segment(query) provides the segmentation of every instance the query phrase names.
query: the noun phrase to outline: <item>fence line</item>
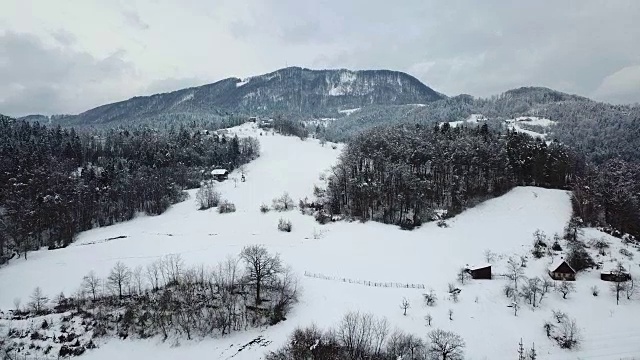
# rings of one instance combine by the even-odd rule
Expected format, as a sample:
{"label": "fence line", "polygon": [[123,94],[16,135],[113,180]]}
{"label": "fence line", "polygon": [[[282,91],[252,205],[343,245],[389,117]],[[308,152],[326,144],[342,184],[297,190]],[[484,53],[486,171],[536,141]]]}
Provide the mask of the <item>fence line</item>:
{"label": "fence line", "polygon": [[326,280],[336,281],[340,281],[346,283],[363,285],[373,287],[397,288],[420,289],[425,289],[425,285],[421,284],[406,283],[388,282],[379,282],[362,280],[358,280],[341,277],[328,276],[323,274],[317,273],[312,273],[305,271],[303,276],[307,277]]}

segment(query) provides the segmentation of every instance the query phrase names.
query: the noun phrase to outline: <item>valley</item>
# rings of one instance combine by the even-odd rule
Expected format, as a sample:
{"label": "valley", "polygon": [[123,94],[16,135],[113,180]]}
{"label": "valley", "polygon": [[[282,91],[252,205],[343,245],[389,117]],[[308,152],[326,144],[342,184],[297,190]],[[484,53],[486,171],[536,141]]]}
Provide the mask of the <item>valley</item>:
{"label": "valley", "polygon": [[[237,212],[221,215],[214,209],[199,211],[195,201],[196,190],[189,190],[190,197],[157,216],[139,215],[133,220],[84,232],[67,248],[30,252],[29,260],[17,259],[0,269],[0,309],[11,309],[15,298],[28,299],[34,288],[39,286],[50,298],[61,292],[72,294],[78,290],[85,275],[92,270],[104,278],[118,261],[130,267],[143,266],[166,255],[179,255],[186,264],[207,267],[238,253],[246,245],[261,244],[272,252],[280,254],[284,263],[291,266],[301,285],[301,299],[284,321],[272,326],[240,332],[217,338],[181,339],[99,339],[97,348],[86,352],[81,358],[98,360],[119,358],[162,359],[186,358],[257,359],[285,344],[290,333],[296,328],[315,324],[323,330],[335,326],[348,311],[357,311],[387,318],[392,329],[397,327],[422,338],[435,327],[460,333],[466,343],[465,354],[468,359],[513,359],[521,338],[527,348],[534,344],[540,359],[620,359],[640,353],[637,319],[640,314],[640,301],[622,299],[619,305],[596,269],[578,273],[574,293],[566,298],[552,290],[540,305],[534,308],[522,302],[516,317],[502,288],[510,282],[504,276],[508,271],[508,258],[527,257],[524,276],[547,278],[547,268],[553,259],[548,255],[536,260],[531,254],[534,231],[539,230],[549,235],[562,234],[571,217],[570,192],[532,187],[516,187],[504,195],[479,204],[446,221],[448,228],[430,222],[412,231],[374,222],[340,221],[322,225],[298,210],[261,213],[259,207],[287,191],[297,205],[298,199],[313,198],[313,184],[322,186],[324,177],[336,162],[344,145],[284,136],[259,129],[252,122],[228,129],[229,134],[255,137],[260,141],[261,155],[242,169],[247,181],[241,181],[239,169],[216,187],[223,197],[236,205]],[[544,335],[543,324],[553,318],[551,310],[559,310],[576,319],[583,340],[577,349],[563,350]],[[606,256],[591,255],[608,267],[620,259],[635,274],[640,256],[639,250],[595,229],[586,229],[579,236],[584,240],[604,238],[610,245]],[[462,285],[457,279],[461,266],[486,262],[491,259],[494,278],[490,280],[468,280]],[[367,286],[346,280],[425,285],[425,289]],[[276,226],[280,217],[290,220],[294,228],[289,233],[278,231]],[[434,307],[424,305],[423,294],[432,288],[438,299]],[[460,289],[459,301],[453,301],[447,287],[451,282]],[[631,252],[636,260],[627,259],[618,252],[622,247]],[[0,320],[0,333],[11,327],[11,320]],[[406,297],[410,305],[405,316],[399,306]],[[334,280],[304,276],[309,273],[321,274]],[[594,285],[601,289],[597,297],[590,292]],[[424,319],[428,314],[433,318],[431,327]],[[562,251],[552,257],[565,256]]]}

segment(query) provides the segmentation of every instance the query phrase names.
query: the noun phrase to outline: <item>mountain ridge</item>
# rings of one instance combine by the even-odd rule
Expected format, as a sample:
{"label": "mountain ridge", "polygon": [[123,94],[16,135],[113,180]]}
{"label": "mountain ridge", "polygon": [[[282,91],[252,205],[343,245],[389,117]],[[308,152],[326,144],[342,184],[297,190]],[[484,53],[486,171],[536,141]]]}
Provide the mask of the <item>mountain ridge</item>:
{"label": "mountain ridge", "polygon": [[175,116],[189,119],[218,117],[241,114],[245,115],[304,114],[324,115],[333,114],[339,109],[360,107],[371,105],[398,105],[416,103],[426,103],[446,98],[446,96],[432,89],[416,78],[404,72],[388,70],[353,70],[343,69],[315,70],[299,67],[289,67],[243,79],[235,77],[226,78],[213,83],[145,96],[136,96],[129,99],[99,106],[62,119],[69,125],[100,125],[123,122],[151,120]]}

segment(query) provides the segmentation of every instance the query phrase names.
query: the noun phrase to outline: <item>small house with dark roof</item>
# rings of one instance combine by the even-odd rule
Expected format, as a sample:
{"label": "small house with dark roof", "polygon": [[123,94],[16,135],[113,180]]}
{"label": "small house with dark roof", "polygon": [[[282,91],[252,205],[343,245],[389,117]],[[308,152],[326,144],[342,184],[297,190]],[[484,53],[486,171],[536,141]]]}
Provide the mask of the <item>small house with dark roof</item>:
{"label": "small house with dark roof", "polygon": [[551,278],[555,280],[559,280],[574,281],[576,276],[576,272],[562,257],[552,263],[548,268],[548,272]]}
{"label": "small house with dark roof", "polygon": [[213,178],[214,179],[219,181],[223,181],[227,179],[229,174],[228,170],[224,169],[215,169],[211,171],[211,175]]}
{"label": "small house with dark roof", "polygon": [[631,280],[631,276],[629,272],[623,267],[617,267],[605,270],[601,272],[601,280],[605,281],[616,282],[623,282]]}
{"label": "small house with dark roof", "polygon": [[492,277],[491,264],[486,263],[484,264],[480,264],[472,266],[466,266],[465,271],[469,273],[473,279],[492,279]]}

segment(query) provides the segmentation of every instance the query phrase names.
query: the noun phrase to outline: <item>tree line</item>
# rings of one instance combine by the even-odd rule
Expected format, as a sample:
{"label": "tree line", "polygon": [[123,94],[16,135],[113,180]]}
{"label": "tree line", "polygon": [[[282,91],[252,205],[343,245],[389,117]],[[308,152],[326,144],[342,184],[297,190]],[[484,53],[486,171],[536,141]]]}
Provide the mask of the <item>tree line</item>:
{"label": "tree line", "polygon": [[575,169],[575,157],[568,148],[555,142],[548,143],[517,132],[500,133],[491,131],[486,125],[474,128],[452,127],[446,125],[429,127],[417,125],[411,126],[379,127],[357,136],[350,141],[329,178],[326,190],[319,195],[331,213],[362,219],[402,225],[410,228],[435,217],[437,211],[445,210],[449,215],[453,215],[486,199],[500,195],[517,185],[529,185],[556,188],[568,188]]}
{"label": "tree line", "polygon": [[230,170],[259,156],[259,144],[257,139],[232,137],[204,131],[194,131],[183,128],[160,131],[145,127],[129,129],[114,129],[97,133],[78,133],[73,129],[54,128],[0,116],[0,264],[17,254],[27,257],[27,252],[42,247],[57,248],[70,244],[78,232],[131,219],[139,212],[155,215],[162,213],[172,204],[185,199],[183,189],[197,187],[212,167],[219,166]]}
{"label": "tree line", "polygon": [[286,344],[279,349],[266,355],[266,360],[329,359],[342,360],[361,359],[384,360],[409,359],[423,360],[431,359],[454,360],[463,360],[464,354],[465,342],[461,336],[453,332],[437,329],[430,331],[425,339],[398,329],[392,330],[387,319],[383,318],[378,318],[369,313],[350,312],[344,316],[336,328],[327,331],[323,331],[312,325],[305,328],[298,328],[290,336]]}
{"label": "tree line", "polygon": [[[291,270],[283,264],[278,254],[269,253],[264,247],[257,245],[244,247],[237,256],[231,256],[211,267],[187,266],[179,255],[169,255],[150,263],[145,267],[139,266],[132,269],[119,261],[104,278],[92,271],[85,276],[79,289],[72,296],[58,295],[52,300],[37,287],[23,307],[17,298],[15,308],[11,313],[14,319],[37,321],[50,313],[62,314],[69,319],[74,318],[92,336],[84,341],[96,336],[111,336],[145,338],[160,336],[165,340],[170,337],[191,339],[212,336],[221,336],[255,327],[273,325],[285,319],[288,313],[297,302],[299,293],[298,280]],[[0,344],[5,343],[7,354],[19,353],[27,337],[32,340],[39,340],[45,335],[38,331],[46,326],[32,326],[30,334],[17,329],[9,329],[6,339],[0,336]],[[73,340],[58,342],[66,344],[60,350],[60,356],[83,353],[91,345],[72,341],[79,337],[72,327],[65,336]]]}

